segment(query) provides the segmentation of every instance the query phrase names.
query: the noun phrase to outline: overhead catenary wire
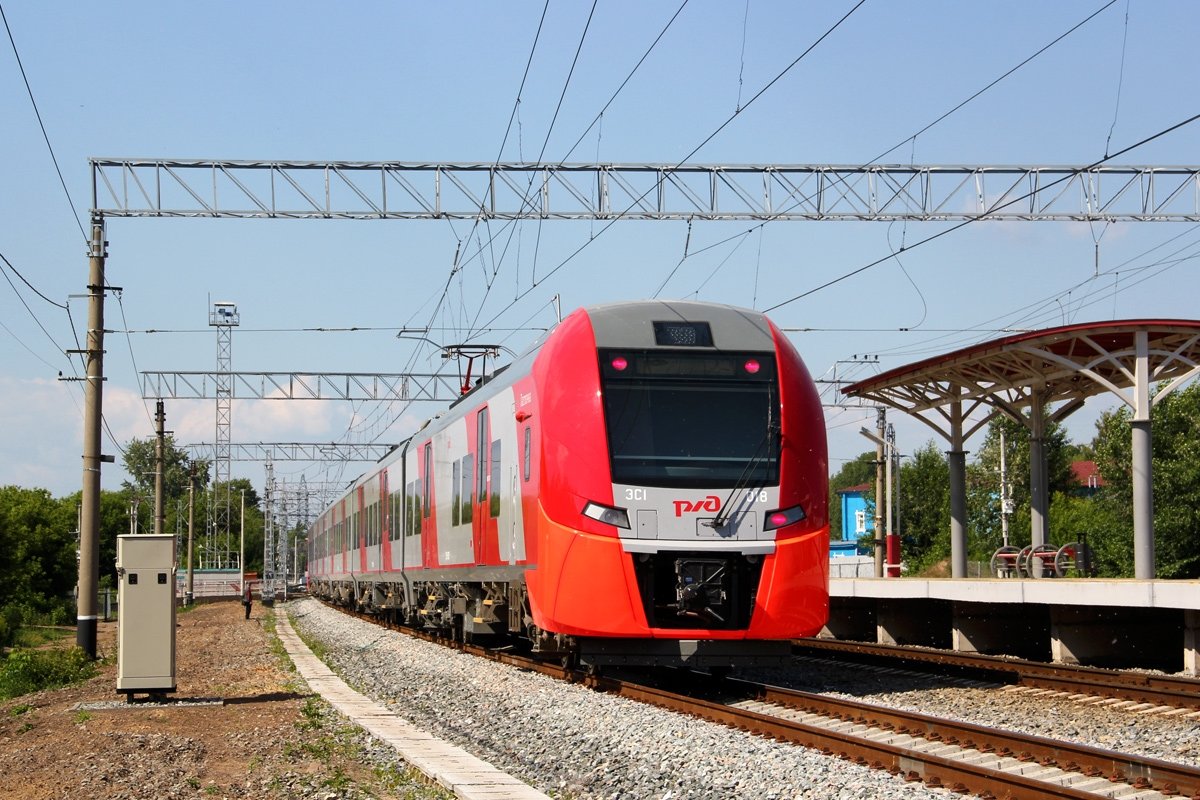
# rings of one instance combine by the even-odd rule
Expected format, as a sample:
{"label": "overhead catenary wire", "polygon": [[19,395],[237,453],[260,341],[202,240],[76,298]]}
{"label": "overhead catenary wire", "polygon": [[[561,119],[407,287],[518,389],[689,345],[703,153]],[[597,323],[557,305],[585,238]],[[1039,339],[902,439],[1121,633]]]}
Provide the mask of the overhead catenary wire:
{"label": "overhead catenary wire", "polygon": [[[364,418],[358,419],[357,409],[339,440],[348,441],[357,430],[363,431],[363,440],[374,443],[408,411],[413,401],[404,401],[398,412],[392,413],[396,400],[382,404]],[[455,277],[473,258],[469,257],[464,261],[460,259],[463,241],[469,241],[475,237],[483,212],[482,207],[473,220],[471,229],[464,239],[459,239],[449,273],[433,306],[425,328],[429,330],[443,309]],[[543,28],[549,4],[546,0],[530,51],[522,78],[496,160],[500,160],[514,121],[517,117],[524,89]],[[419,353],[419,348],[409,358],[404,369],[410,371]],[[378,419],[388,421],[377,430],[372,420]],[[338,466],[339,480],[344,473],[345,463]],[[495,237],[489,235],[489,245]],[[459,326],[454,326],[454,330],[460,330]],[[479,253],[483,252],[481,243]]]}
{"label": "overhead catenary wire", "polygon": [[[988,219],[997,212],[1023,201],[1035,194],[1046,191],[1080,174],[1103,164],[1112,159],[1128,153],[1190,124],[1200,118],[1200,114],[1196,114],[1145,138],[1116,152],[1101,158],[1084,167],[1072,171],[1057,179],[1005,202],[997,204],[970,218],[916,242],[904,250],[907,252],[930,243],[972,224]],[[893,253],[858,267],[800,294],[764,309],[763,313],[768,313],[830,287],[873,268],[893,258]]]}
{"label": "overhead catenary wire", "polygon": [[[591,130],[601,122],[605,113],[657,47],[688,4],[689,0],[683,0],[672,15],[624,78],[589,124],[581,133],[575,142],[557,162],[560,166],[566,162],[583,141]],[[538,255],[540,251],[542,225],[539,221],[534,249],[531,284],[539,283],[536,272]],[[505,231],[509,231],[510,240],[517,227],[518,220],[514,219],[508,221],[496,235],[502,235]],[[519,207],[522,213],[530,206],[530,193],[532,181],[527,186]],[[521,295],[519,289],[514,302],[520,299]],[[502,253],[501,262],[507,252],[507,246]],[[595,238],[593,229],[589,238]]]}
{"label": "overhead catenary wire", "polygon": [[37,120],[60,183],[84,242],[88,241],[88,237],[76,207],[68,189],[35,98],[33,91],[22,61],[10,25],[0,3],[0,17],[3,21],[9,40]]}
{"label": "overhead catenary wire", "polygon": [[[1096,275],[1018,308],[982,321],[970,327],[954,329],[923,329],[914,333],[937,333],[952,334],[932,337],[920,342],[882,349],[879,353],[893,356],[916,357],[982,341],[986,334],[1007,334],[1033,331],[1043,326],[1057,312],[1056,299],[1065,293],[1096,281]],[[1200,225],[1196,225],[1130,258],[1098,277],[1103,277],[1123,271],[1135,273],[1166,265],[1164,269],[1155,272],[1152,276],[1192,259],[1200,257],[1200,252],[1189,255],[1185,254],[1188,249],[1200,246],[1200,242],[1186,244],[1164,257],[1143,266],[1130,266],[1136,261],[1190,234],[1200,233]],[[1088,305],[1108,299],[1107,293]],[[1009,320],[1004,326],[995,326],[999,320]],[[785,329],[785,331],[802,332],[806,329]],[[898,332],[908,332],[907,329],[893,329]],[[1129,283],[1122,291],[1137,284]]]}
{"label": "overhead catenary wire", "polygon": [[[749,99],[742,107],[727,118],[681,159],[676,163],[676,168],[685,163],[721,132],[736,118],[743,113],[773,86],[793,69],[808,55],[847,21],[867,0],[859,0],[840,18],[814,41],[798,56]],[[490,325],[531,292],[574,260],[582,252],[616,224],[651,191],[652,187],[631,202],[623,211],[616,215],[592,237],[569,254],[544,276],[541,281],[532,285],[490,319],[485,325]]]}
{"label": "overhead catenary wire", "polygon": [[[883,158],[908,142],[915,142],[917,137],[933,128],[1009,77],[1081,28],[1117,2],[1117,0],[1111,0],[1103,5],[1024,59],[910,135],[860,165],[863,168]],[[777,213],[776,217],[782,215],[811,198],[803,197],[793,204]],[[745,232],[760,229],[773,220],[769,219],[748,228]]]}

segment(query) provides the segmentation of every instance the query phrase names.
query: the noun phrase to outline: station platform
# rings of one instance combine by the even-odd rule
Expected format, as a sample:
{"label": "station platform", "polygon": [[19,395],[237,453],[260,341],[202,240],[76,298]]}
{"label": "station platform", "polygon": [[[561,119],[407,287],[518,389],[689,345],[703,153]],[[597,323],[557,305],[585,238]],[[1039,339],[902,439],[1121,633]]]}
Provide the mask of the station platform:
{"label": "station platform", "polygon": [[1151,668],[1200,676],[1200,581],[1078,579],[1056,578],[1016,579],[830,578],[830,619],[821,637],[890,644],[914,645],[994,655],[1006,655],[1038,661],[1115,668]]}

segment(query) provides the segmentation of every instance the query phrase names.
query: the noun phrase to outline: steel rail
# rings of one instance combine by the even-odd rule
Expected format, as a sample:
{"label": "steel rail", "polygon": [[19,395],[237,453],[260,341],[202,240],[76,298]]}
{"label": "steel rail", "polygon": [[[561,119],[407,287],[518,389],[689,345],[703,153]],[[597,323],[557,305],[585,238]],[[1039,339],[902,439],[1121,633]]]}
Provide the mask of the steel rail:
{"label": "steel rail", "polygon": [[903,661],[910,665],[933,665],[943,670],[953,669],[1021,685],[1070,693],[1109,697],[1181,708],[1200,709],[1200,680],[1173,676],[1093,668],[1062,664],[1048,664],[1025,660],[923,648],[805,638],[794,643],[797,653],[834,655],[875,663]]}
{"label": "steel rail", "polygon": [[1020,760],[1056,766],[1067,771],[1107,777],[1109,781],[1130,783],[1141,790],[1156,787],[1165,794],[1182,794],[1189,796],[1200,793],[1200,768],[1147,757],[964,722],[800,691],[727,678],[726,684],[743,687],[762,701],[936,741],[940,741],[967,749],[1012,756]]}

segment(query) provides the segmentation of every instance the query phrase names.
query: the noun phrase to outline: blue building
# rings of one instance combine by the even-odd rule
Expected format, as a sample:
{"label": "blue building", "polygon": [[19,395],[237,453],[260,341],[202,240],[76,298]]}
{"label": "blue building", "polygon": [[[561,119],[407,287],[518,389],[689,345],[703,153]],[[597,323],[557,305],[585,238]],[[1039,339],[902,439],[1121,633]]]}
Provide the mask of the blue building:
{"label": "blue building", "polygon": [[867,554],[867,550],[858,548],[858,538],[874,532],[874,504],[867,499],[873,487],[870,483],[865,483],[837,490],[841,512],[841,531],[831,531],[830,556],[834,557]]}

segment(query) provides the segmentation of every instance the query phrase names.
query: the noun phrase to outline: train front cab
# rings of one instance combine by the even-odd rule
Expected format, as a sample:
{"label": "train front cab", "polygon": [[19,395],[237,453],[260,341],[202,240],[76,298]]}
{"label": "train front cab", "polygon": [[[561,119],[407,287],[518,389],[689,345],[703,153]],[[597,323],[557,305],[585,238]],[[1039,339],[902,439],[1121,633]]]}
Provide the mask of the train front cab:
{"label": "train front cab", "polygon": [[[569,317],[535,364],[534,380],[553,390],[541,393],[541,486],[537,496],[537,566],[527,577],[534,620],[539,627],[575,637],[583,662],[726,664],[784,654],[787,639],[816,633],[828,614],[827,468],[823,419],[815,388],[799,356],[778,330],[761,318],[703,305],[704,316],[681,320],[695,334],[682,333],[694,345],[661,346],[661,326],[595,312]],[[570,381],[542,373],[574,364]]]}

